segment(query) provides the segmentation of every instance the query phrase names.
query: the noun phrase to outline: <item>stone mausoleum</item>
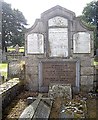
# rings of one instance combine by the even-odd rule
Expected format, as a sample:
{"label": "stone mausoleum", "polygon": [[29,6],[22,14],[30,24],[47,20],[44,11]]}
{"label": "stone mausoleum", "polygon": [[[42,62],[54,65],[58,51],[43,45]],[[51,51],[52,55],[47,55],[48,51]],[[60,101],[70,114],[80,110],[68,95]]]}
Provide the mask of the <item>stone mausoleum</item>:
{"label": "stone mausoleum", "polygon": [[77,92],[81,90],[90,90],[93,88],[94,74],[94,68],[91,63],[92,60],[94,55],[94,46],[93,35],[93,31],[86,27],[75,14],[75,13],[62,7],[58,5],[46,11],[41,14],[41,18],[36,20],[33,26],[26,32],[25,39],[25,46],[26,66],[26,80],[25,82],[28,89],[34,91],[47,92],[49,88],[49,84],[51,83],[70,84],[72,88],[73,92]]}

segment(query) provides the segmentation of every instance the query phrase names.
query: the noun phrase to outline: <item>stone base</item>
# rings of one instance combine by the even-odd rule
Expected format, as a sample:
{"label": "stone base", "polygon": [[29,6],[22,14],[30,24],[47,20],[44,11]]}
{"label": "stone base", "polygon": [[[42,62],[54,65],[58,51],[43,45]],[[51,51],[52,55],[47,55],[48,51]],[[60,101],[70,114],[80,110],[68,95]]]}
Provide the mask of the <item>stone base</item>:
{"label": "stone base", "polygon": [[65,97],[69,99],[72,99],[72,92],[71,85],[69,84],[63,84],[51,83],[49,87],[49,97],[53,98],[60,97]]}

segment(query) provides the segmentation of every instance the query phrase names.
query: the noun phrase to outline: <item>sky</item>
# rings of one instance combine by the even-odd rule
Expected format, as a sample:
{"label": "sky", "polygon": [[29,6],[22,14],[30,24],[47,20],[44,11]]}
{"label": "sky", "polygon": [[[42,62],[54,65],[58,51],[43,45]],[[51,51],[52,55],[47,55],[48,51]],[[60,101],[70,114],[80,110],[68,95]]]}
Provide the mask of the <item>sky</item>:
{"label": "sky", "polygon": [[76,16],[77,16],[81,15],[84,7],[93,0],[3,0],[6,2],[11,4],[12,8],[15,8],[20,10],[23,14],[27,20],[27,21],[29,25],[29,27],[33,25],[35,20],[36,19],[40,18],[41,14],[42,13],[47,10],[57,5],[59,5],[65,8],[74,12],[75,12]]}

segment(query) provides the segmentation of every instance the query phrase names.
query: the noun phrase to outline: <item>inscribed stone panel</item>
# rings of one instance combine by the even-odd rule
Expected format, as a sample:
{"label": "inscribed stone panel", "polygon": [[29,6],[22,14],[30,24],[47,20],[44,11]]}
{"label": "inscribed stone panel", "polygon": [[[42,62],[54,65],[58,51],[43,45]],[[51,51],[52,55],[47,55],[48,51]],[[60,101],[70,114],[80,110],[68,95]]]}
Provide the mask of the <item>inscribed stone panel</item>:
{"label": "inscribed stone panel", "polygon": [[74,51],[72,52],[77,53],[90,53],[90,34],[86,32],[79,32],[73,35],[73,45]]}
{"label": "inscribed stone panel", "polygon": [[44,53],[44,38],[42,34],[32,33],[31,35],[30,33],[27,37],[27,53],[32,54],[37,54]]}
{"label": "inscribed stone panel", "polygon": [[50,28],[49,31],[49,39],[50,51],[50,55],[49,53],[50,57],[67,57],[68,55],[68,28]]}
{"label": "inscribed stone panel", "polygon": [[42,75],[43,76],[42,78],[44,87],[45,86],[47,86],[51,83],[55,83],[53,82],[57,83],[61,83],[70,84],[74,86],[75,86],[76,82],[76,63],[74,62],[45,62],[47,63],[43,63],[42,71]]}

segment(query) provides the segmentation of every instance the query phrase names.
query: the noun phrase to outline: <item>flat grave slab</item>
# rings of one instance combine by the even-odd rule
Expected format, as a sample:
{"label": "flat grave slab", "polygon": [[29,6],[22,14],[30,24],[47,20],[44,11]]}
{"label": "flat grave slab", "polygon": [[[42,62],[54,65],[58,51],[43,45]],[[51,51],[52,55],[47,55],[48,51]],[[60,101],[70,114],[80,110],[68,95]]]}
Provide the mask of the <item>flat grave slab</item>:
{"label": "flat grave slab", "polygon": [[31,117],[33,117],[39,103],[42,96],[43,95],[39,94],[37,99],[25,109],[22,113],[19,118],[19,120],[24,119],[29,119],[29,120],[33,118]]}
{"label": "flat grave slab", "polygon": [[50,113],[53,101],[52,99],[48,98],[43,98],[41,93],[40,95],[39,93],[38,98],[35,98],[37,97],[32,98],[32,102],[23,112],[19,118],[19,120],[23,119],[27,119],[32,120],[34,118],[49,118]]}

